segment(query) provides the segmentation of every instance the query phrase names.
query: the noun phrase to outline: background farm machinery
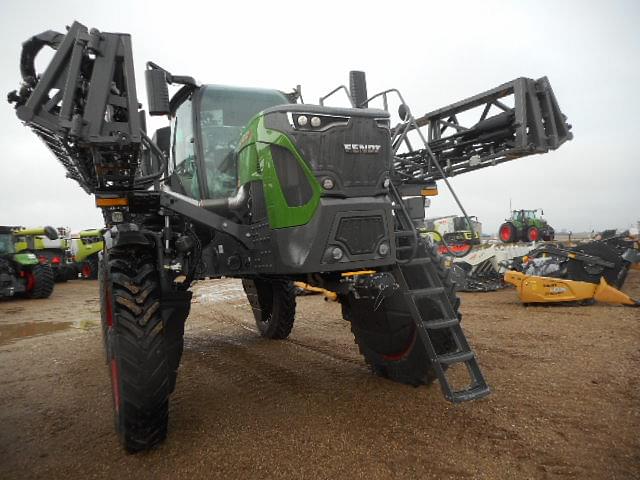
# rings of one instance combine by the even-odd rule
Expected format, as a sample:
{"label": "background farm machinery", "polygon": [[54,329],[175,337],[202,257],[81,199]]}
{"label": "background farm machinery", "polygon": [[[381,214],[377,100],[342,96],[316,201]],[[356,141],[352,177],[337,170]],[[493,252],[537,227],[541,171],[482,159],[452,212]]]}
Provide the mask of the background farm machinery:
{"label": "background farm machinery", "polygon": [[[54,290],[54,272],[48,259],[27,249],[17,250],[15,245],[28,238],[31,242],[34,235],[47,234],[52,240],[57,238],[57,232],[51,227],[27,230],[8,226],[0,226],[0,298],[19,296],[36,299],[49,297]],[[15,235],[17,231],[19,236]]]}

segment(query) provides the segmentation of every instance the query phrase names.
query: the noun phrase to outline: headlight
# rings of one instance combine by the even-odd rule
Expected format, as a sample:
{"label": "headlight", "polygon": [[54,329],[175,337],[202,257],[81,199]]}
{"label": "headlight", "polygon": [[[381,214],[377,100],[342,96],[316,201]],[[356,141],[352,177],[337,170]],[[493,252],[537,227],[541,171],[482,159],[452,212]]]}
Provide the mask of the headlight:
{"label": "headlight", "polygon": [[325,177],[322,181],[322,187],[326,190],[330,190],[334,188],[334,182],[331,178],[327,177]]}

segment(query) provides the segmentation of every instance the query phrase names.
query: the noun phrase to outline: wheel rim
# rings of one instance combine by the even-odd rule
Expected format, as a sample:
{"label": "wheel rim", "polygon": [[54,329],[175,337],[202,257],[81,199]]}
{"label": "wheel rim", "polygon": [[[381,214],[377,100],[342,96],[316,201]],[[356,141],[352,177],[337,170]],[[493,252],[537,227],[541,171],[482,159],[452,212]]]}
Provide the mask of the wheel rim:
{"label": "wheel rim", "polygon": [[112,390],[114,402],[114,405],[116,416],[119,412],[120,395],[119,388],[119,372],[117,364],[115,357],[110,363],[111,374],[112,386]]}
{"label": "wheel rim", "polygon": [[511,230],[508,225],[505,225],[501,227],[500,232],[500,237],[502,241],[509,241],[511,237]]}
{"label": "wheel rim", "polygon": [[31,272],[25,272],[26,284],[26,292],[30,292],[34,289],[35,285],[35,277],[33,273]]}
{"label": "wheel rim", "polygon": [[402,359],[407,356],[412,349],[415,343],[417,335],[417,331],[414,327],[413,333],[409,342],[407,346],[401,352],[394,354],[387,354],[382,356],[384,360],[389,361],[398,361]]}
{"label": "wheel rim", "polygon": [[529,230],[529,240],[532,241],[537,241],[539,237],[539,231],[538,229],[534,227]]}
{"label": "wheel rim", "polygon": [[[119,412],[120,397],[119,382],[119,371],[117,362],[114,353],[110,352],[111,357],[110,364],[110,368],[112,387],[112,391],[116,416]],[[111,293],[109,288],[107,286],[105,298],[106,306],[105,310],[106,320],[108,331],[108,335],[111,339],[113,327],[113,310],[111,300]],[[84,267],[83,272],[84,274]]]}
{"label": "wheel rim", "polygon": [[88,278],[90,277],[92,272],[91,267],[88,263],[85,263],[82,268],[82,274],[84,278]]}

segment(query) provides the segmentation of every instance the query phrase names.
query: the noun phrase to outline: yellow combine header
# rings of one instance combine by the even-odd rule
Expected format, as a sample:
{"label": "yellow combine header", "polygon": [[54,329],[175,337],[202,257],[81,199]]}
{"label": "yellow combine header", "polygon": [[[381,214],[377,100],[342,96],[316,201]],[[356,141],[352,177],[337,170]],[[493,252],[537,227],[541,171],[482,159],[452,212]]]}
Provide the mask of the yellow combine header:
{"label": "yellow combine header", "polygon": [[521,272],[509,271],[504,274],[504,281],[515,286],[520,300],[524,303],[545,303],[568,302],[577,302],[593,300],[604,303],[640,306],[640,302],[634,300],[624,293],[608,284],[602,277],[599,284],[587,282],[548,277],[527,275]]}

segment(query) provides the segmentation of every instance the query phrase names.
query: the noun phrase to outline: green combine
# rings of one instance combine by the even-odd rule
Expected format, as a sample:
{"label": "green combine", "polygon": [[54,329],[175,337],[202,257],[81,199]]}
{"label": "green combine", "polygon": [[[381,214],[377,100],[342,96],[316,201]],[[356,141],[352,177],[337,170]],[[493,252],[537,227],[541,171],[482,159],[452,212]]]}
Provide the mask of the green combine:
{"label": "green combine", "polygon": [[57,230],[52,227],[48,226],[46,227],[38,227],[26,229],[21,228],[14,230],[15,246],[16,252],[30,252],[37,256],[40,261],[49,264],[54,273],[54,278],[55,282],[64,282],[73,278],[77,275],[77,271],[69,255],[69,241],[66,237],[64,228],[61,228]]}
{"label": "green combine", "polygon": [[94,279],[98,278],[99,259],[99,253],[103,250],[104,244],[101,230],[98,229],[82,230],[77,236],[74,235],[70,240],[70,249],[77,269],[83,279]]}
{"label": "green combine", "polygon": [[[33,253],[29,251],[17,252],[15,248],[16,239],[14,235],[16,227],[0,226],[0,299],[16,296],[37,299],[48,298],[54,290],[54,273],[51,267],[46,261],[42,261]],[[24,230],[20,232],[22,237],[31,237],[42,233],[44,229],[37,229],[32,232]],[[55,230],[48,230],[49,235],[55,234]]]}

